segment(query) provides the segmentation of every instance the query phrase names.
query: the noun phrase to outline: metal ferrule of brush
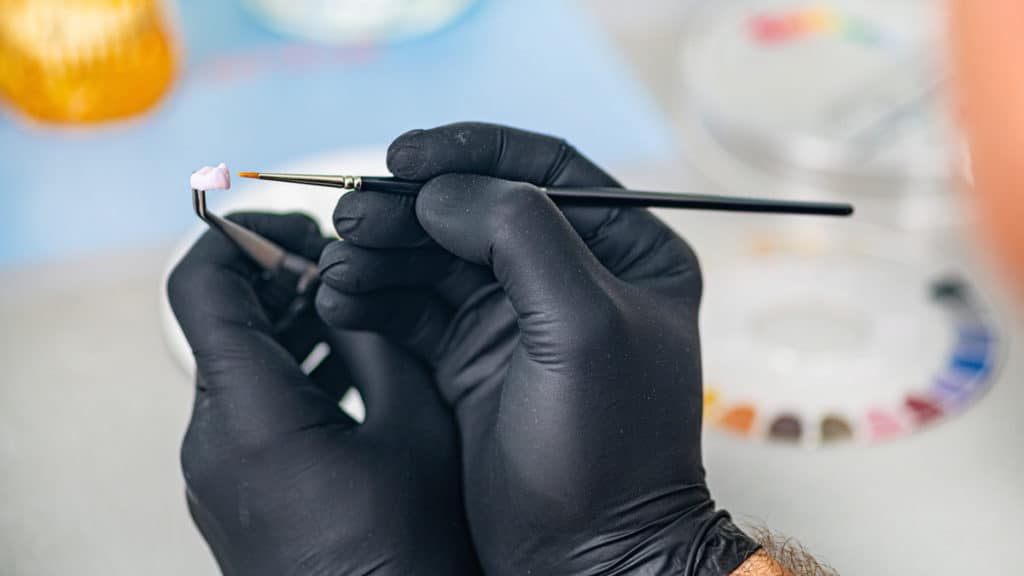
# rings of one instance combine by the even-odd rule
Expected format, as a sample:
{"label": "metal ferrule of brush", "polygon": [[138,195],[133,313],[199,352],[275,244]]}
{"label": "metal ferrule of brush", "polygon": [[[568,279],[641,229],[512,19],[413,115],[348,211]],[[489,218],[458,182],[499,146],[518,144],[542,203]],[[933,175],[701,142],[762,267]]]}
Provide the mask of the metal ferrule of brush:
{"label": "metal ferrule of brush", "polygon": [[358,190],[362,189],[362,179],[360,176],[342,175],[294,175],[271,173],[259,173],[258,179],[264,180],[332,187],[350,190]]}

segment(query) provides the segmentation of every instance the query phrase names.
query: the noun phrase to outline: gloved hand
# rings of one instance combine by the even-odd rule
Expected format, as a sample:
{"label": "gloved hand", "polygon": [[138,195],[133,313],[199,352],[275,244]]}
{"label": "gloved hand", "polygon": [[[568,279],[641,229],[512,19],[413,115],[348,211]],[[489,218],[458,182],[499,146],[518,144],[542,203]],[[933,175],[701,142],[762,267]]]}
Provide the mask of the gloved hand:
{"label": "gloved hand", "polygon": [[462,441],[466,506],[475,545],[487,575],[602,575],[623,574],[722,575],[736,568],[759,547],[716,510],[706,485],[701,455],[702,388],[697,317],[703,283],[695,254],[678,236],[646,210],[555,205],[537,186],[615,186],[617,182],[561,140],[503,127],[469,123],[404,134],[389,147],[388,165],[397,178],[427,181],[417,198],[362,191],[341,197],[333,217],[342,241],[329,244],[320,259],[323,283],[316,301],[322,317],[334,327],[376,331],[403,343],[431,366],[444,397],[455,409]]}
{"label": "gloved hand", "polygon": [[[375,334],[326,330],[312,307],[283,333],[274,333],[264,300],[269,290],[259,269],[220,233],[211,229],[193,247],[170,276],[168,291],[173,309],[195,355],[197,370],[195,404],[181,454],[190,512],[227,576],[361,574],[478,574],[478,567],[469,539],[461,497],[456,429],[449,410],[442,402],[427,371],[405,351]],[[315,261],[325,243],[312,219],[299,215],[242,214],[231,218],[293,252]],[[339,409],[338,399],[351,383],[362,393],[367,409],[364,423],[359,425]],[[317,342],[328,342],[332,353],[307,377],[299,365]]]}

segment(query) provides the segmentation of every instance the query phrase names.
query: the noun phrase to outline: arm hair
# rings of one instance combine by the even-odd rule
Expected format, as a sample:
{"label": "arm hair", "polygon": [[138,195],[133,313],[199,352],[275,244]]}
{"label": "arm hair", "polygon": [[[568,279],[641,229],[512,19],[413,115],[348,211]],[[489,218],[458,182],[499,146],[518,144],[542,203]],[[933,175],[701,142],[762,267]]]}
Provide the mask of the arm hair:
{"label": "arm hair", "polygon": [[[764,548],[756,554],[770,556],[778,567],[773,570],[777,573],[771,576],[840,576],[832,567],[818,561],[808,552],[804,546],[794,539],[774,533],[763,526],[753,526],[745,530]],[[765,572],[747,573],[741,568],[731,576],[751,576],[765,574]]]}

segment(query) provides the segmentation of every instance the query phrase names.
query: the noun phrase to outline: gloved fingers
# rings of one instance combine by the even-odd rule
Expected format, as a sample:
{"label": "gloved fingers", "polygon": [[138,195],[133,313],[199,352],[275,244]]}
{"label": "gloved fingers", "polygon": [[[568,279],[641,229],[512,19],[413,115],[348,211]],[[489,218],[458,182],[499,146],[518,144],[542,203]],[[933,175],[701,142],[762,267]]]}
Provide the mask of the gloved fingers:
{"label": "gloved fingers", "polygon": [[311,301],[306,309],[295,318],[290,321],[286,330],[275,330],[274,337],[292,356],[295,360],[301,364],[305,361],[317,345],[325,341],[325,335],[329,330],[316,313],[315,307]]}
{"label": "gloved fingers", "polygon": [[387,288],[406,287],[418,287],[431,289],[450,306],[458,307],[472,294],[482,287],[494,282],[493,277],[486,268],[473,265],[432,243],[430,247],[382,249],[365,248],[343,241],[330,243],[322,253],[319,263],[322,281],[336,290],[347,293],[365,293]]}
{"label": "gloved fingers", "polygon": [[527,182],[540,186],[583,187],[592,186],[618,186],[615,180],[562,139],[499,125],[473,122],[462,122],[425,130],[413,130],[398,137],[390,146],[387,155],[388,168],[397,178],[425,181],[445,173],[470,173],[517,181]]}
{"label": "gloved fingers", "polygon": [[[470,173],[550,187],[619,187],[614,179],[562,139],[499,125],[480,123],[458,123],[427,130],[415,130],[399,136],[388,149],[388,167],[397,177],[416,180],[426,180],[445,173]],[[567,219],[585,241],[596,235],[604,224],[616,218],[621,210],[616,208],[573,205],[567,202],[558,205]]]}
{"label": "gloved fingers", "polygon": [[335,230],[342,239],[356,245],[374,248],[389,248],[423,246],[433,243],[423,230],[415,216],[415,197],[408,195],[366,191],[343,194],[336,205],[333,215]]}
{"label": "gloved fingers", "polygon": [[436,358],[453,315],[452,309],[431,292],[427,290],[409,288],[393,288],[364,293],[348,293],[337,290],[325,283],[320,286],[316,299],[316,306],[320,315],[329,326],[337,330],[350,330],[375,332],[401,343],[421,358],[429,362]]}
{"label": "gloved fingers", "polygon": [[[339,347],[345,345],[346,341],[338,338],[338,332],[327,326],[320,317],[312,304],[307,312],[303,314],[303,321],[295,325],[295,329],[278,335],[278,339],[293,352],[293,356],[300,364],[300,368],[314,384],[320,387],[336,405],[355,383],[353,367],[348,361],[348,356]],[[311,317],[309,322],[304,321],[307,314]]]}
{"label": "gloved fingers", "polygon": [[[245,443],[303,427],[338,422],[340,412],[330,398],[303,374],[294,355],[277,339],[254,286],[259,270],[219,232],[211,230],[202,237],[173,271],[168,282],[169,301],[196,358],[198,397],[193,420],[211,418],[221,423],[229,435]],[[321,242],[318,230],[307,217],[277,215],[238,215],[237,221],[289,249],[313,256]]]}
{"label": "gloved fingers", "polygon": [[[277,214],[254,212],[235,212],[224,217],[273,241],[285,249],[315,262],[327,241],[321,234],[315,221],[307,215],[299,213]],[[234,243],[218,230],[209,229],[199,238],[179,264],[179,267],[197,264],[223,266],[244,273],[260,272],[258,265],[244,254]]]}
{"label": "gloved fingers", "polygon": [[555,319],[570,320],[603,295],[604,289],[600,284],[607,274],[557,208],[544,193],[532,185],[467,174],[446,174],[426,182],[418,197],[417,214],[423,227],[441,246],[469,262],[490,267],[507,294],[520,319],[543,323]]}
{"label": "gloved fingers", "polygon": [[[211,229],[204,233],[174,269],[168,281],[168,297],[180,324],[194,351],[198,352],[215,351],[224,338],[222,331],[236,331],[242,327],[268,334],[271,330],[270,321],[260,303],[256,289],[263,271],[228,238],[220,231]],[[314,221],[307,216],[298,214],[279,215],[255,213],[229,214],[229,219],[258,233],[286,249],[316,261],[325,242]]]}
{"label": "gloved fingers", "polygon": [[[702,288],[702,280],[699,262],[692,248],[664,223],[646,209],[630,208],[617,208],[606,213],[601,221],[585,227],[575,226],[592,252],[607,270],[622,281],[638,286],[653,289],[671,296],[699,302]],[[580,213],[590,209],[579,207],[564,207],[563,211],[570,220],[585,218],[589,219],[589,215]],[[584,234],[580,228],[588,229],[590,234]]]}
{"label": "gloved fingers", "polygon": [[446,275],[455,258],[449,253],[438,247],[424,248],[405,248],[383,249],[364,248],[345,241],[330,243],[322,253],[319,263],[321,279],[339,290],[357,293],[371,291],[384,287],[405,286],[430,286]]}
{"label": "gloved fingers", "polygon": [[[315,262],[322,248],[329,241],[321,236],[317,224],[307,215],[295,213],[281,214],[251,213],[231,213],[226,218],[251,230],[276,243],[283,248]],[[260,302],[264,302],[266,282],[263,269],[253,261],[220,231],[211,229],[200,238],[179,264],[178,269],[186,271],[192,269],[223,265],[224,269],[234,271],[246,278],[256,293]],[[301,362],[321,337],[316,314],[306,314],[292,322],[297,326],[283,334],[277,334],[277,340]],[[268,310],[266,306],[260,306],[269,323],[276,322],[275,311]],[[202,305],[206,300],[201,294],[191,300],[196,305]],[[202,330],[193,333],[194,338],[200,338],[204,335]]]}
{"label": "gloved fingers", "polygon": [[347,367],[346,375],[362,396],[366,411],[364,421],[360,428],[360,435],[391,435],[401,431],[422,426],[433,429],[451,427],[451,418],[439,396],[429,372],[411,353],[392,340],[375,332],[333,331],[331,338],[332,356],[337,363]]}

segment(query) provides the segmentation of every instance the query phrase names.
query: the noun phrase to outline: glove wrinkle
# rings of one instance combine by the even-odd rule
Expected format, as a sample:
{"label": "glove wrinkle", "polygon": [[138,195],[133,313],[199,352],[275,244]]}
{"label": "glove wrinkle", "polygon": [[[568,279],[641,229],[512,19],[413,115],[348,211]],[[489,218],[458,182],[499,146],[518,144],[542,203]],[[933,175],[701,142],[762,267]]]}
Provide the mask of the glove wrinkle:
{"label": "glove wrinkle", "polygon": [[547,171],[540,181],[546,184],[549,183],[554,184],[559,180],[569,165],[578,155],[575,149],[564,141],[560,141],[558,145],[558,150],[554,157]]}
{"label": "glove wrinkle", "polygon": [[502,173],[502,165],[505,158],[505,153],[507,145],[508,131],[503,127],[499,127],[495,132],[495,152],[493,155],[493,161],[489,171],[483,173]]}
{"label": "glove wrinkle", "polygon": [[726,511],[720,511],[709,520],[701,534],[701,545],[693,550],[687,562],[687,576],[726,576],[732,573],[762,547],[734,525]]}

